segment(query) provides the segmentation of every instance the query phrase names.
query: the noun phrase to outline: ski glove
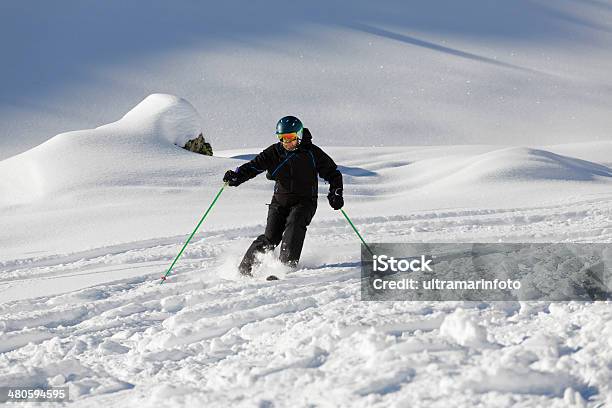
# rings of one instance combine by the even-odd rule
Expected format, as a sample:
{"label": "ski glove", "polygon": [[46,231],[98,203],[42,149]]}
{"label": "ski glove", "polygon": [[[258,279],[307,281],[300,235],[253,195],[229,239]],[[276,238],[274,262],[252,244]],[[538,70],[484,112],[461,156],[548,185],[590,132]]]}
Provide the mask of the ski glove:
{"label": "ski glove", "polygon": [[232,170],[228,170],[225,174],[223,178],[223,181],[228,183],[230,187],[231,186],[237,186],[241,184],[244,180],[242,180],[238,173]]}
{"label": "ski glove", "polygon": [[342,208],[344,204],[344,202],[342,194],[342,188],[335,188],[337,189],[330,190],[330,191],[327,197],[330,205],[334,210],[338,210]]}

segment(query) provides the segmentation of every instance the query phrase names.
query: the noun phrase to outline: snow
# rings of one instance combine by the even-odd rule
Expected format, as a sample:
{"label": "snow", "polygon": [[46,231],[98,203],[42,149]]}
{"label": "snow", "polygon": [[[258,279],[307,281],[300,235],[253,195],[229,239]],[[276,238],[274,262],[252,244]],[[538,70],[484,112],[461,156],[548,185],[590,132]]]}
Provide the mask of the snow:
{"label": "snow", "polygon": [[477,323],[476,318],[467,313],[464,309],[458,309],[454,312],[446,316],[440,327],[440,335],[445,336],[450,338],[458,344],[462,346],[478,347],[482,347],[488,344],[487,337],[487,333],[485,328]]}
{"label": "snow", "polygon": [[[326,204],[326,185],[321,181],[319,206],[309,230],[298,270],[289,270],[268,253],[252,279],[240,277],[235,269],[250,242],[262,232],[272,187],[263,175],[237,188],[226,188],[164,285],[158,283],[222,184],[221,176],[274,142],[273,125],[280,116],[291,113],[301,117],[344,174],[346,211],[367,242],[535,242],[612,243],[612,142],[610,138],[610,6],[607,2],[523,1],[486,5],[441,1],[425,4],[357,1],[350,5],[317,1],[297,6],[300,19],[286,19],[290,7],[281,2],[259,3],[228,2],[204,10],[194,3],[135,3],[129,8],[113,3],[82,8],[66,3],[25,8],[9,2],[0,5],[0,36],[7,62],[0,69],[4,93],[0,109],[0,385],[21,387],[68,386],[74,407],[181,406],[525,407],[612,406],[612,309],[609,302],[373,302],[360,300],[360,243],[347,221]],[[201,133],[214,145],[214,157],[190,153],[179,147]],[[282,278],[274,283],[264,280],[270,272]]]}
{"label": "snow", "polygon": [[[179,156],[191,158],[186,152],[178,148],[201,133],[199,115],[187,101],[170,95],[156,94],[149,96],[118,121],[92,130],[61,133],[35,148],[1,162],[0,171],[4,175],[0,187],[4,193],[0,205],[7,206],[30,203],[57,194],[107,186],[132,185],[152,174],[159,164]],[[165,177],[171,178],[173,169],[169,168]],[[135,167],[140,167],[139,173]]]}
{"label": "snow", "polygon": [[[261,229],[271,185],[260,177],[237,189],[227,188],[164,285],[159,280],[221,184],[221,174],[257,152],[251,149],[222,151],[212,158],[182,151],[174,143],[201,130],[197,112],[186,100],[158,93],[148,97],[118,121],[102,127],[59,135],[34,149],[0,162],[3,229],[0,234],[3,245],[0,315],[0,382],[7,385],[67,385],[78,406],[280,405],[425,406],[460,405],[528,406],[611,403],[610,338],[612,311],[608,303],[494,302],[360,302],[359,242],[347,223],[320,200],[318,212],[311,226],[299,270],[288,271],[269,253],[253,279],[241,278],[235,269],[243,252]],[[345,172],[346,210],[368,241],[523,241],[610,242],[612,238],[612,193],[609,167],[594,160],[610,142],[568,145],[539,147],[457,146],[376,148],[326,147]],[[33,195],[25,168],[36,163],[44,189]],[[13,174],[23,174],[23,189],[5,183]],[[276,283],[263,279],[271,272],[283,278]],[[582,158],[571,156],[572,146]]]}
{"label": "snow", "polygon": [[159,1],[136,0],[128,7],[120,1],[78,8],[68,1],[26,6],[10,1],[0,4],[0,42],[4,51],[0,82],[5,96],[0,102],[0,159],[8,158],[46,141],[50,136],[72,130],[92,128],[115,120],[149,94],[163,92],[187,98],[203,116],[206,134],[216,149],[233,149],[265,145],[274,131],[275,121],[285,114],[295,114],[320,130],[317,136],[322,145],[372,146],[463,144],[550,144],[610,140],[612,93],[610,50],[612,42],[609,23],[612,13],[609,1],[529,0],[459,3],[453,0],[438,0],[431,2],[354,0],[349,8],[344,2],[318,0],[297,4],[274,0],[263,3],[235,0],[206,6],[186,0],[177,0],[171,8]]}

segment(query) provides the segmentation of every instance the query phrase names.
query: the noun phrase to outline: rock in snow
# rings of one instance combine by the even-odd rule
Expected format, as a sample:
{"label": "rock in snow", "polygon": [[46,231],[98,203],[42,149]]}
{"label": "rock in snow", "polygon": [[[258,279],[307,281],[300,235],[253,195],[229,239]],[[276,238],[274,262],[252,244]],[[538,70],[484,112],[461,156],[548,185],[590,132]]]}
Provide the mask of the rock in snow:
{"label": "rock in snow", "polygon": [[204,140],[203,134],[199,134],[197,138],[189,140],[184,146],[185,149],[193,152],[205,155],[212,156],[213,154],[212,146]]}

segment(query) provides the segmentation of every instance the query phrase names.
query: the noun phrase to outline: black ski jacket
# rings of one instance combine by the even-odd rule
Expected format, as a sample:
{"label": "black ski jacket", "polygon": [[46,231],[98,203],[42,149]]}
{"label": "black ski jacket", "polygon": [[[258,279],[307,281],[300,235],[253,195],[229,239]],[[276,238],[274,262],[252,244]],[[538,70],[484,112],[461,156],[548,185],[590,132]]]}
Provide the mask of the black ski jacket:
{"label": "black ski jacket", "polygon": [[294,151],[286,151],[280,142],[272,145],[265,149],[249,162],[242,165],[236,170],[241,183],[255,177],[260,173],[267,172],[266,177],[271,180],[275,180],[274,195],[286,198],[307,198],[318,197],[318,175],[330,184],[330,192],[343,187],[342,176],[335,163],[322,149],[312,143],[312,136],[307,128],[304,128],[301,142]]}

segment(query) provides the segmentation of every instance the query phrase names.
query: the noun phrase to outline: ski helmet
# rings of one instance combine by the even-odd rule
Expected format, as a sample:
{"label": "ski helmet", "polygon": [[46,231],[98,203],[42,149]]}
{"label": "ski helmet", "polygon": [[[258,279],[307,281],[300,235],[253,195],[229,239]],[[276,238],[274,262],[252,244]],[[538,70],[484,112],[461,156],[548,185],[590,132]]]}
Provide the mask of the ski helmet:
{"label": "ski helmet", "polygon": [[285,116],[279,120],[276,126],[276,134],[293,133],[298,133],[301,137],[302,128],[303,130],[303,125],[301,121],[297,117],[291,116]]}

